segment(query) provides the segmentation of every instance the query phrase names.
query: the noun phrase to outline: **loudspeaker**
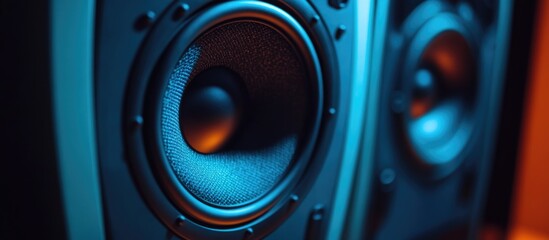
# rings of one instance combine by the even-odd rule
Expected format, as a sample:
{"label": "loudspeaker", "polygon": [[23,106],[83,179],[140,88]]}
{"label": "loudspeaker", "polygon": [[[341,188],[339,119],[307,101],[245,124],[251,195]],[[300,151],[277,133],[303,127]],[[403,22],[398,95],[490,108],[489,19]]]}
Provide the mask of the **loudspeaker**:
{"label": "loudspeaker", "polygon": [[338,212],[334,204],[343,162],[356,160],[343,160],[349,119],[350,92],[354,85],[353,60],[356,1],[125,1],[98,1],[95,17],[94,88],[95,120],[104,223],[107,239],[157,239],[161,238],[210,239],[318,239],[329,233],[331,212]]}
{"label": "loudspeaker", "polygon": [[319,1],[284,0],[264,1],[164,0],[154,1],[98,0],[72,1],[50,0],[36,4],[25,1],[3,1],[0,12],[9,32],[2,39],[2,61],[10,63],[2,71],[2,101],[8,121],[2,124],[4,135],[2,160],[10,159],[3,168],[7,193],[7,213],[2,216],[2,238],[97,239],[317,239],[342,233],[344,211],[336,202],[345,202],[349,193],[355,159],[350,153],[356,150],[357,134],[349,141],[350,126],[361,126],[360,114],[350,114],[350,106],[362,106],[363,102],[352,103],[361,83],[356,80],[356,59],[365,54],[354,51],[357,36],[366,33],[355,24],[358,1],[339,0]]}
{"label": "loudspeaker", "polygon": [[348,217],[348,236],[378,239],[475,238],[484,204],[500,103],[510,26],[511,1],[445,1],[393,0],[376,2],[372,47],[371,72],[368,76],[374,89],[370,89],[366,108],[369,109],[365,118],[359,167],[352,204],[353,208]]}

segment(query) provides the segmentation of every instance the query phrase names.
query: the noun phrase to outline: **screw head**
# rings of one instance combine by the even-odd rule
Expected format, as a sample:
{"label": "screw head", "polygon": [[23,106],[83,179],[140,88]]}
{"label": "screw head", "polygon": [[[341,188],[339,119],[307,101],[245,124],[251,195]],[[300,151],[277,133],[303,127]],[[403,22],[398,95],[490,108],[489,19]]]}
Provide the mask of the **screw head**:
{"label": "screw head", "polygon": [[139,115],[135,116],[132,120],[132,127],[135,129],[142,127],[142,126],[144,122],[143,117]]}
{"label": "screw head", "polygon": [[394,188],[396,177],[396,172],[391,168],[384,168],[380,173],[378,179],[381,186],[382,190],[386,192],[390,192]]}
{"label": "screw head", "polygon": [[185,217],[181,216],[180,216],[175,220],[175,224],[180,227],[183,226],[186,220]]}
{"label": "screw head", "polygon": [[337,29],[336,28],[335,37],[338,41],[342,36],[343,36],[347,29],[348,28],[344,25],[339,25]]}
{"label": "screw head", "polygon": [[299,197],[297,195],[293,194],[290,196],[289,202],[290,200],[290,204],[294,204],[298,202],[299,201]]}
{"label": "screw head", "polygon": [[252,228],[247,228],[244,234],[244,238],[242,239],[248,240],[246,239],[251,239],[251,236],[252,238],[254,232]]}
{"label": "screw head", "polygon": [[147,12],[141,15],[136,21],[134,25],[134,27],[138,30],[142,30],[152,25],[152,24],[156,18],[156,13],[152,11],[147,11]]}
{"label": "screw head", "polygon": [[341,9],[347,6],[347,5],[349,1],[350,0],[330,0],[329,2],[330,6],[336,9]]}
{"label": "screw head", "polygon": [[315,25],[320,22],[320,18],[318,14],[317,16],[316,14],[311,18],[310,23],[311,25]]}
{"label": "screw head", "polygon": [[177,7],[173,15],[173,20],[178,20],[182,18],[186,15],[190,8],[190,6],[186,3],[180,3]]}
{"label": "screw head", "polygon": [[324,205],[322,204],[319,204],[315,205],[311,213],[311,220],[316,221],[321,221],[323,219],[324,215]]}

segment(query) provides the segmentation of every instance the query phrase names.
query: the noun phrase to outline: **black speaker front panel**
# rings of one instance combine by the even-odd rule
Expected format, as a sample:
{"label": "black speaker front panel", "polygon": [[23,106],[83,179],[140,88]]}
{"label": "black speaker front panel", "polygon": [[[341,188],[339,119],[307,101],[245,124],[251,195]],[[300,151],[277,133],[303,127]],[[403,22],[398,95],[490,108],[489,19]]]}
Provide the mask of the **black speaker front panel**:
{"label": "black speaker front panel", "polygon": [[108,239],[137,239],[180,238],[200,239],[287,238],[318,238],[326,234],[339,172],[349,110],[352,60],[351,49],[354,38],[354,3],[335,4],[325,1],[312,2],[294,1],[161,1],[149,2],[103,1],[98,3],[95,69],[97,130],[104,212]]}
{"label": "black speaker front panel", "polygon": [[[369,198],[354,198],[354,205],[368,204],[363,223],[353,225],[363,227],[362,236],[367,238],[386,239],[444,238],[451,237],[466,238],[475,236],[478,218],[483,203],[485,183],[491,156],[495,120],[499,107],[499,96],[505,62],[510,3],[502,1],[377,1],[373,51],[371,81],[379,82],[379,102],[377,114],[375,123],[365,128],[364,146],[373,145],[374,152],[370,155],[362,149],[362,165],[367,166],[371,160],[372,168],[363,167],[361,173],[371,178],[371,188],[357,191],[369,191]],[[376,130],[375,137],[367,139],[367,133]]]}

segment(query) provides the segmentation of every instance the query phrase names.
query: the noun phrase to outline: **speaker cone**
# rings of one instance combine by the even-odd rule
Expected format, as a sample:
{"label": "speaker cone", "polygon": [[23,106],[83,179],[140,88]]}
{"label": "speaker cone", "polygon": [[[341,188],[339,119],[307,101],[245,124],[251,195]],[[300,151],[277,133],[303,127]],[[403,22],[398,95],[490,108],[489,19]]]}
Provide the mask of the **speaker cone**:
{"label": "speaker cone", "polygon": [[480,87],[480,82],[478,78],[476,46],[472,35],[464,22],[457,16],[450,13],[442,13],[425,22],[414,35],[409,46],[403,77],[403,85],[406,98],[407,107],[403,117],[405,134],[419,166],[433,171],[436,176],[444,176],[455,170],[461,161],[461,156],[472,139],[473,130],[477,110],[480,103],[478,94]]}
{"label": "speaker cone", "polygon": [[246,20],[235,20],[215,27],[196,39],[190,47],[185,51],[172,72],[162,99],[161,122],[162,143],[166,160],[182,185],[200,201],[219,207],[241,206],[264,195],[278,183],[299,153],[300,145],[307,144],[311,140],[304,137],[307,123],[315,120],[310,117],[315,112],[316,99],[311,99],[318,91],[308,74],[309,70],[291,41],[273,27],[261,22]]}

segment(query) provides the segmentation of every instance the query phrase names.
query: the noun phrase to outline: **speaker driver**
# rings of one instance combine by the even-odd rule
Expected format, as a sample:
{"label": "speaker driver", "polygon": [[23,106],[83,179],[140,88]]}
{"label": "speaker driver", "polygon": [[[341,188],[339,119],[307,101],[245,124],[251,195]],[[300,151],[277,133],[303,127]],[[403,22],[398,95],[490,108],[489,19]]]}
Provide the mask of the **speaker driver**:
{"label": "speaker driver", "polygon": [[273,27],[253,20],[235,20],[215,27],[196,39],[192,45],[185,51],[172,72],[167,87],[162,95],[161,125],[162,145],[166,159],[181,184],[199,200],[212,205],[222,207],[240,206],[250,202],[265,194],[277,184],[298,155],[298,148],[312,140],[304,137],[306,123],[315,121],[311,117],[318,103],[312,97],[318,95],[318,90],[308,74],[307,66],[291,41]]}
{"label": "speaker driver", "polygon": [[[172,16],[162,18],[151,34],[135,65],[128,103],[129,117],[143,113],[143,139],[130,131],[129,144],[131,153],[135,155],[133,163],[138,181],[144,186],[144,195],[163,220],[172,222],[173,212],[162,196],[150,195],[147,189],[155,192],[159,186],[174,207],[196,225],[186,225],[189,229],[178,228],[184,235],[201,236],[200,231],[212,233],[212,228],[221,228],[219,237],[227,237],[271,210],[270,217],[279,219],[287,214],[276,210],[281,208],[281,199],[288,199],[300,180],[312,174],[304,174],[310,163],[320,127],[323,102],[323,77],[315,48],[305,29],[289,14],[270,4],[253,1],[233,1],[214,5],[202,11],[184,24],[174,24]],[[257,231],[268,231],[273,223],[263,219]],[[150,167],[156,183],[146,177]],[[170,34],[166,26],[176,29],[176,34]],[[146,150],[146,156],[137,154],[142,147]],[[171,36],[169,42],[158,36]]]}
{"label": "speaker driver", "polygon": [[408,143],[420,167],[432,171],[435,177],[441,177],[451,173],[463,161],[461,156],[471,142],[478,109],[482,98],[478,96],[482,85],[478,78],[479,74],[477,68],[477,48],[474,37],[467,25],[460,17],[447,11],[429,19],[415,32],[409,45],[405,68],[403,74],[403,90],[406,96],[406,110],[403,116],[404,131],[407,136]]}

